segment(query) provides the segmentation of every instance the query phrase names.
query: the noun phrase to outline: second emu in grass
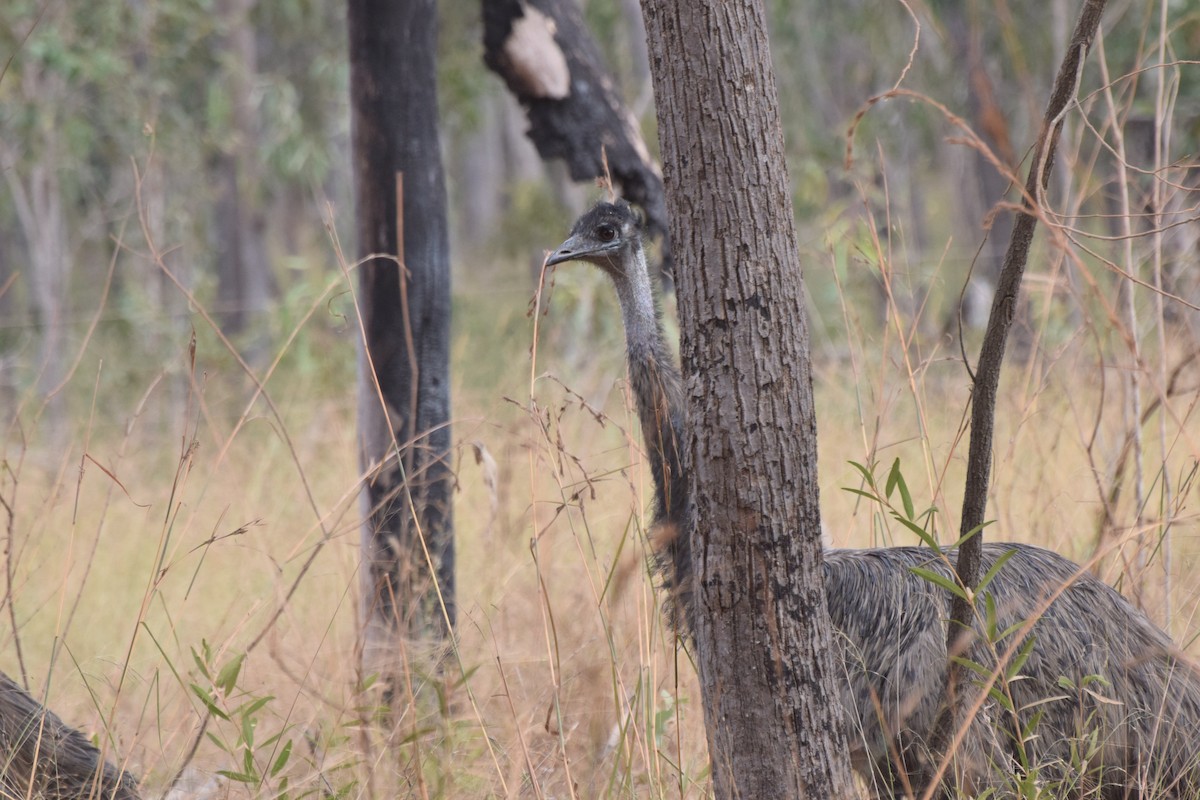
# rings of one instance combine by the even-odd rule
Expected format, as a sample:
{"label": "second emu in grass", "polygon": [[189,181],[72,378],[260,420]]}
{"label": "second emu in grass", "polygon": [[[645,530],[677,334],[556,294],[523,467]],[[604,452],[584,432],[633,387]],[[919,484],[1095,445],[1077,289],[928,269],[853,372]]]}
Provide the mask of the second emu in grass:
{"label": "second emu in grass", "polygon": [[[954,756],[954,778],[960,792],[1015,796],[1018,782],[1036,773],[1036,784],[1056,797],[1119,798],[1200,798],[1200,679],[1166,634],[1115,590],[1051,551],[1023,544],[991,543],[984,546],[983,569],[1011,553],[987,589],[994,603],[996,632],[1035,618],[1027,660],[1001,688],[1012,699],[986,701]],[[926,787],[911,784],[943,755],[928,752],[927,744],[945,694],[948,593],[912,571],[915,566],[950,577],[954,550],[947,559],[922,546],[858,550],[833,548],[824,552],[824,578],[829,610],[840,641],[844,677],[841,692],[854,766],[875,797],[902,797],[911,788],[919,797]],[[647,267],[637,213],[624,202],[598,204],[577,221],[568,239],[548,257],[547,265],[579,260],[599,266],[614,282],[624,320],[629,372],[655,488],[656,545],[658,566],[675,629],[687,640],[693,629],[694,599],[689,488],[681,450],[687,424],[678,369],[662,328],[661,311]],[[968,658],[990,669],[997,661],[980,626]]]}

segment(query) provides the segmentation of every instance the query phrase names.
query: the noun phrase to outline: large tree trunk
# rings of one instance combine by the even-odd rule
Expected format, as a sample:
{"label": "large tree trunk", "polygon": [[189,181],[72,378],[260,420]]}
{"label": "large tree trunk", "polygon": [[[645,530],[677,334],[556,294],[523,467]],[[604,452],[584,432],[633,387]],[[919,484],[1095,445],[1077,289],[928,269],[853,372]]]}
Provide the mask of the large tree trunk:
{"label": "large tree trunk", "polygon": [[360,306],[366,337],[360,360],[359,401],[360,457],[367,479],[363,499],[367,514],[363,530],[365,646],[364,664],[368,671],[392,674],[407,637],[448,638],[455,613],[454,599],[449,410],[450,280],[446,196],[438,135],[435,70],[436,16],[434,0],[350,0],[348,8],[353,154],[359,258],[387,253],[367,260],[359,267]]}
{"label": "large tree trunk", "polygon": [[[596,44],[587,29],[575,0],[483,0],[485,63],[501,77],[526,110],[530,124],[528,135],[544,159],[563,158],[573,180],[582,181],[604,176],[606,166],[623,197],[645,210],[648,231],[656,236],[667,236],[667,223],[661,175],[644,142],[635,118],[625,107]],[[663,271],[670,274],[670,247],[663,239]]]}
{"label": "large tree trunk", "polygon": [[669,211],[676,250],[683,370],[692,428],[686,450],[695,486],[693,553],[697,581],[696,648],[717,798],[849,797],[853,791],[839,697],[835,643],[823,588],[817,480],[816,435],[804,294],[764,12],[760,0],[643,0],[654,81]]}

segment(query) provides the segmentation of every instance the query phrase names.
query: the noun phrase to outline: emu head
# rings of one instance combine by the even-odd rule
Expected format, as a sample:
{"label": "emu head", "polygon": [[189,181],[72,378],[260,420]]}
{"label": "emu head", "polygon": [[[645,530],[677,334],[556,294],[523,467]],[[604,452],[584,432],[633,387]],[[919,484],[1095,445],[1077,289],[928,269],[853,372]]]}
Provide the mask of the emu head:
{"label": "emu head", "polygon": [[636,268],[641,245],[640,231],[641,221],[636,211],[625,201],[615,203],[601,202],[579,218],[573,227],[570,235],[546,260],[548,266],[575,260],[586,261],[598,266],[615,278],[626,277],[627,270]]}

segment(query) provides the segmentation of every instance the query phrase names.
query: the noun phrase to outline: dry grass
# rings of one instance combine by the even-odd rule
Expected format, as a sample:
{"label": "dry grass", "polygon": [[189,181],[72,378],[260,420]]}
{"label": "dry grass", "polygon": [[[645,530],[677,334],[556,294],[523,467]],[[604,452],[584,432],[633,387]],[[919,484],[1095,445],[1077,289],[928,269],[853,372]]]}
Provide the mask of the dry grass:
{"label": "dry grass", "polygon": [[[335,253],[306,291],[289,292],[277,365],[242,369],[192,296],[197,343],[193,360],[188,329],[166,320],[156,335],[78,328],[78,365],[62,393],[64,412],[57,418],[32,393],[15,398],[3,415],[0,526],[6,548],[0,666],[142,777],[149,796],[175,788],[191,796],[700,797],[708,790],[705,739],[694,669],[665,629],[646,564],[649,479],[623,374],[621,333],[614,301],[600,275],[564,270],[536,325],[524,314],[530,290],[469,285],[455,301],[454,396],[459,651],[440,676],[411,663],[418,702],[386,726],[357,667],[359,471],[354,452],[353,326]],[[988,538],[1036,543],[1084,562],[1102,549],[1097,568],[1189,647],[1198,629],[1194,468],[1200,458],[1200,370],[1187,324],[1172,326],[1144,284],[1126,316],[1119,270],[1082,247],[1087,237],[1063,224],[1036,255],[1027,279],[1031,299],[1024,359],[1012,361],[1001,383]],[[914,537],[860,497],[840,490],[858,478],[847,462],[889,464],[898,457],[919,506],[937,506],[934,523],[942,542],[956,539],[966,448],[963,424],[970,384],[956,345],[936,335],[936,292],[954,297],[965,252],[908,260],[903,238],[881,240],[875,231],[900,229],[846,213],[825,251],[808,254],[808,281],[816,288],[814,357],[824,524],[834,546],[912,544]],[[142,281],[170,273],[151,241],[148,255],[122,251],[122,267]],[[256,772],[257,780],[204,784],[221,771]],[[205,712],[205,693],[228,719]],[[217,674],[244,655],[240,671]]]}
{"label": "dry grass", "polygon": [[[358,518],[351,387],[306,381],[285,370],[268,384],[280,418],[259,401],[238,427],[248,384],[218,351],[199,346],[194,384],[178,373],[129,387],[94,379],[100,340],[88,342],[70,408],[83,407],[91,386],[104,417],[72,415],[69,425],[51,430],[27,403],[9,427],[1,494],[10,508],[11,626],[6,626],[2,668],[27,680],[63,717],[89,731],[144,779],[149,795],[164,791],[184,764],[205,710],[190,685],[206,683],[191,654],[207,642],[219,667],[251,647],[225,710],[248,698],[271,698],[257,714],[257,742],[282,731],[282,740],[252,750],[265,771],[288,739],[294,744],[288,767],[259,785],[224,784],[233,795],[273,796],[288,776],[292,795],[315,790],[358,796],[486,797],[702,796],[707,768],[699,700],[692,667],[665,632],[645,567],[647,478],[621,373],[619,332],[567,318],[590,276],[565,276],[542,324],[538,370],[528,393],[530,324],[512,301],[500,326],[524,328],[525,335],[505,339],[468,323],[459,334],[455,427],[458,442],[459,663],[445,678],[417,679],[429,699],[404,715],[389,749],[355,670]],[[817,381],[823,505],[827,530],[837,546],[910,542],[881,515],[839,488],[855,480],[846,460],[886,462],[899,456],[917,496],[938,505],[941,531],[954,530],[966,446],[958,431],[967,397],[961,367],[940,355],[917,357],[913,372],[878,329],[865,335],[851,359],[818,355]],[[1103,409],[1095,360],[1070,343],[1053,364],[1010,369],[997,439],[993,538],[1030,541],[1083,560],[1091,554],[1100,514],[1087,443],[1098,411],[1104,442],[1095,457],[1102,468],[1113,464],[1123,428],[1118,410]],[[1186,641],[1195,632],[1194,517],[1176,517],[1172,594],[1146,592],[1146,603],[1158,618],[1170,603],[1174,633]],[[1198,455],[1188,417],[1194,398],[1172,401],[1180,422],[1167,470],[1182,475]],[[189,779],[241,766],[206,737],[190,761]],[[503,381],[471,379],[470,358],[508,364]],[[207,729],[229,743],[238,737],[237,713]],[[1162,586],[1160,558],[1149,557],[1145,586]],[[574,336],[596,349],[576,358],[563,343]],[[487,451],[496,466],[477,463],[472,442]],[[1105,576],[1121,577],[1121,560],[1109,559]],[[597,314],[614,313],[606,297]]]}

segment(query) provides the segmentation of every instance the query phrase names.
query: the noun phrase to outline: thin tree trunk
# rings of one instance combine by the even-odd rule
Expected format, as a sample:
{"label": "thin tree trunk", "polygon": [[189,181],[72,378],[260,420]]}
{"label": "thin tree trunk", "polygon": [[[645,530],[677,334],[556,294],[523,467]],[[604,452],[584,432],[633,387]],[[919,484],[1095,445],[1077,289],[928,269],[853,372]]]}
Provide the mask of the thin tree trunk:
{"label": "thin tree trunk", "polygon": [[764,12],[760,0],[643,0],[654,82],[673,241],[676,245],[683,370],[691,429],[685,450],[694,480],[693,559],[697,578],[696,649],[717,798],[849,797],[853,793],[834,654],[836,649],[823,586],[817,482],[816,435],[804,296],[774,78],[769,55]]}
{"label": "thin tree trunk", "polygon": [[[944,329],[957,335],[960,322],[968,328],[982,328],[987,323],[983,314],[994,294],[1013,227],[1013,214],[1007,210],[996,210],[1010,189],[1009,182],[982,153],[970,148],[961,156],[959,187],[963,224],[976,229],[970,231],[966,241],[975,242],[987,236],[971,275],[973,286],[968,287],[955,311],[956,317],[945,322]],[[972,127],[1003,164],[1015,169],[1017,159],[1010,139],[1008,123],[997,99],[996,88],[987,68],[982,39],[984,30],[976,3],[948,3],[941,14],[951,43],[954,60],[966,82],[967,115]],[[1026,306],[1021,306],[1023,328],[1029,327]],[[995,210],[989,231],[983,228],[984,219]],[[1026,333],[1022,340],[1028,345],[1030,337]]]}
{"label": "thin tree trunk", "polygon": [[[1021,283],[1038,217],[1038,207],[1044,200],[1067,105],[1075,99],[1082,64],[1090,48],[1107,0],[1085,0],[1048,104],[1030,166],[1022,211],[1017,215],[999,279],[973,383],[970,440],[960,534],[976,533],[960,547],[956,568],[960,584],[972,589],[978,585],[983,543],[981,527],[984,523],[989,486],[997,391],[1007,338],[1015,315]],[[970,676],[965,667],[954,662],[949,667],[948,704],[933,737],[932,752],[942,752],[958,715],[954,688],[965,685]],[[952,656],[964,652],[975,613],[971,601],[957,595],[952,602],[947,647]]]}
{"label": "thin tree trunk", "polygon": [[266,217],[258,191],[261,183],[256,152],[259,139],[258,116],[253,94],[253,81],[257,71],[257,49],[251,15],[256,0],[220,0],[221,12],[227,30],[224,46],[230,62],[226,77],[231,109],[231,130],[224,132],[228,139],[226,146],[215,156],[213,168],[219,189],[215,212],[215,241],[218,264],[218,317],[225,332],[233,335],[258,325],[278,292],[265,243]]}
{"label": "thin tree trunk", "polygon": [[[38,391],[45,398],[50,431],[57,431],[65,411],[61,393],[51,395],[60,385],[66,373],[66,353],[65,318],[70,266],[67,249],[68,234],[59,169],[61,160],[60,132],[55,115],[49,114],[39,126],[36,154],[28,159],[25,168],[14,166],[3,170],[29,255],[29,268],[25,275],[30,287],[30,302],[41,333],[41,353],[37,376]],[[23,72],[20,89],[27,98],[41,98],[52,108],[65,91],[61,77],[34,68]],[[5,152],[4,162],[12,163],[14,159],[0,142],[0,152]]]}
{"label": "thin tree trunk", "polygon": [[[17,260],[15,236],[7,224],[7,220],[0,220],[0,328],[15,330],[20,323],[20,315],[14,302],[15,294],[13,287],[18,277],[15,266]],[[13,344],[8,333],[0,333],[0,407],[7,408],[10,412],[0,412],[0,423],[6,426],[11,423],[8,415],[16,406],[17,388],[16,369],[18,349]]]}
{"label": "thin tree trunk", "polygon": [[368,258],[359,268],[359,300],[366,337],[360,360],[359,397],[360,460],[368,477],[363,499],[367,514],[362,532],[365,636],[364,664],[369,671],[393,674],[407,637],[447,639],[455,614],[449,411],[450,277],[446,195],[437,126],[436,77],[436,13],[434,0],[350,0],[348,7],[353,157],[359,258]]}

